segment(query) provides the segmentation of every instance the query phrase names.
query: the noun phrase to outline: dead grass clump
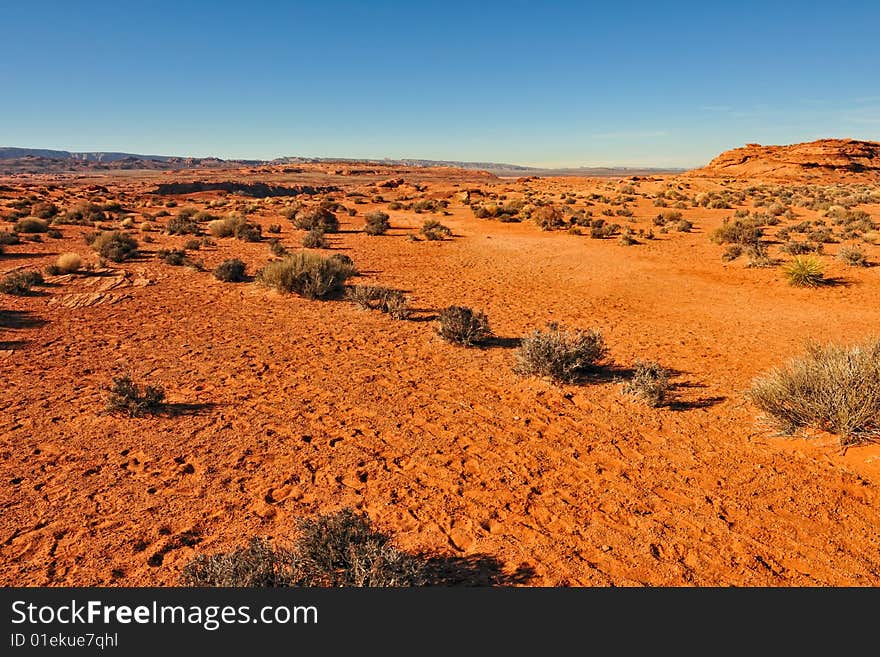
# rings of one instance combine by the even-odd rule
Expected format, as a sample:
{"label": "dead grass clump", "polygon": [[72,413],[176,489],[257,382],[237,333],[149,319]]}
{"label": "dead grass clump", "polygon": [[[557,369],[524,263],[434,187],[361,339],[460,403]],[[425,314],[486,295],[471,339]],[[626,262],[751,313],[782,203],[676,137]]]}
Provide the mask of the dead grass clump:
{"label": "dead grass clump", "polygon": [[236,212],[232,212],[222,219],[217,219],[210,221],[207,225],[208,230],[211,235],[218,238],[232,237],[236,234],[236,229],[246,221],[242,215]]}
{"label": "dead grass clump", "polygon": [[564,227],[567,223],[565,219],[563,211],[558,207],[551,205],[545,205],[536,209],[531,215],[532,220],[543,230],[548,231],[556,230]]}
{"label": "dead grass clump", "polygon": [[444,238],[452,235],[452,231],[448,227],[433,219],[429,219],[424,222],[420,230],[421,234],[429,241],[439,241],[444,239]]}
{"label": "dead grass clump", "polygon": [[810,345],[805,356],[791,360],[785,365],[761,376],[754,381],[748,395],[752,402],[768,415],[781,431],[790,434],[801,428],[811,427],[837,434],[842,445],[848,445],[875,438],[880,430],[880,341],[876,339],[852,346],[830,344],[824,346]]}
{"label": "dead grass clump", "polygon": [[77,272],[82,265],[82,259],[78,253],[68,252],[58,256],[55,265],[60,274],[68,274]]}
{"label": "dead grass clump", "polygon": [[357,285],[347,289],[346,298],[354,303],[362,309],[375,309],[388,314],[395,319],[405,319],[409,317],[411,311],[408,298],[402,291],[386,287]]}
{"label": "dead grass clump", "polygon": [[15,232],[25,234],[46,233],[49,229],[48,221],[34,217],[27,217],[18,220],[14,227]]}
{"label": "dead grass clump", "polygon": [[199,235],[201,232],[201,227],[195,219],[195,215],[186,214],[182,211],[177,216],[170,218],[166,226],[166,232],[171,235]]}
{"label": "dead grass clump", "polygon": [[241,282],[246,280],[246,266],[244,262],[236,258],[223,261],[213,270],[213,276],[218,280],[225,282]]}
{"label": "dead grass clump", "polygon": [[136,239],[125,233],[120,231],[106,231],[93,234],[86,238],[92,248],[99,253],[100,256],[114,262],[122,262],[137,255],[138,243]]}
{"label": "dead grass clump", "polygon": [[624,394],[634,396],[652,407],[660,407],[666,401],[670,386],[668,372],[656,362],[650,361],[636,361],[633,376],[624,384],[623,389]]}
{"label": "dead grass clump", "polygon": [[282,292],[295,293],[310,299],[324,299],[332,297],[342,291],[345,281],[356,272],[352,265],[334,257],[326,257],[310,252],[299,252],[277,261],[271,262],[258,273],[257,278],[260,283]]}
{"label": "dead grass clump", "polygon": [[4,276],[0,281],[0,293],[19,296],[23,296],[29,294],[32,287],[43,284],[44,280],[42,275],[39,271],[33,270],[11,272]]}
{"label": "dead grass clump", "polygon": [[302,244],[304,248],[321,249],[325,249],[330,246],[323,230],[315,228],[308,231],[308,232],[303,238]]}
{"label": "dead grass clump", "polygon": [[729,220],[731,219],[727,218],[723,220],[722,225],[710,233],[710,239],[717,244],[722,244],[731,243],[745,245],[757,243],[763,235],[763,228],[759,226],[750,218]]}
{"label": "dead grass clump", "polygon": [[557,382],[569,383],[575,381],[581,373],[599,364],[607,354],[604,338],[598,329],[568,331],[556,323],[549,323],[545,331],[537,330],[523,338],[516,354],[515,372],[522,375],[546,376]]}
{"label": "dead grass clump", "polygon": [[375,211],[367,214],[365,218],[366,222],[364,229],[365,233],[372,236],[382,235],[388,231],[390,227],[389,218],[389,214],[379,211]]}
{"label": "dead grass clump", "polygon": [[450,342],[469,347],[474,346],[486,340],[492,336],[487,316],[482,311],[475,311],[468,307],[452,305],[439,312],[439,325],[438,332],[441,337]]}
{"label": "dead grass clump", "polygon": [[113,378],[107,397],[107,411],[113,413],[122,413],[134,418],[160,411],[163,407],[164,391],[161,387],[136,384],[128,373]]}
{"label": "dead grass clump", "polygon": [[313,587],[406,587],[427,585],[431,576],[429,559],[404,552],[394,546],[392,536],[376,529],[367,515],[347,508],[336,513],[317,516],[313,519],[302,519],[297,522],[297,536],[291,549],[273,548],[263,539],[253,539],[248,547],[210,556],[199,555],[183,568],[181,583],[186,586]]}
{"label": "dead grass clump", "polygon": [[308,230],[319,229],[326,233],[338,232],[339,228],[339,222],[337,217],[329,208],[322,206],[296,212],[292,221],[297,228],[304,230]]}
{"label": "dead grass clump", "polygon": [[868,265],[867,257],[864,251],[855,246],[844,245],[838,252],[837,258],[849,266],[856,267],[864,267]]}

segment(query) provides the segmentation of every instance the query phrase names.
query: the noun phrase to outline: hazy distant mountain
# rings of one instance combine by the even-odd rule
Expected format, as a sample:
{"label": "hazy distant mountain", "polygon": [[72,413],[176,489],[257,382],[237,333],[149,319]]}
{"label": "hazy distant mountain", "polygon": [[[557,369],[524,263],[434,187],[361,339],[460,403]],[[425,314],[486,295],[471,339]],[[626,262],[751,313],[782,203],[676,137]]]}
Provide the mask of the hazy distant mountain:
{"label": "hazy distant mountain", "polygon": [[74,152],[59,150],[10,147],[0,147],[0,161],[15,161],[15,166],[6,166],[10,171],[25,172],[50,171],[87,168],[137,169],[196,168],[219,168],[225,166],[242,166],[315,163],[366,164],[417,167],[450,167],[488,171],[499,176],[555,175],[590,176],[610,176],[661,173],[678,173],[685,169],[665,168],[600,167],[555,168],[540,168],[504,163],[435,160],[407,158],[403,159],[327,158],[291,156],[265,160],[224,160],[220,158],[200,158],[160,155],[148,155],[117,152]]}

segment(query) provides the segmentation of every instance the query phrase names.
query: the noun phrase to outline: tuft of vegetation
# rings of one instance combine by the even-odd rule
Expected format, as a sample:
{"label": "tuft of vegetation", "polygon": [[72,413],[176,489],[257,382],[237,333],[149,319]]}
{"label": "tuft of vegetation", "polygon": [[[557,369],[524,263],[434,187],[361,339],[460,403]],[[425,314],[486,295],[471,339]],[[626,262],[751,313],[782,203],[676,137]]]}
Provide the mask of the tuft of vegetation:
{"label": "tuft of vegetation", "polygon": [[536,209],[531,215],[532,220],[543,230],[548,231],[556,230],[566,226],[566,222],[563,211],[558,207],[551,205],[545,205]]}
{"label": "tuft of vegetation", "polygon": [[864,267],[868,265],[866,253],[855,246],[849,246],[847,245],[840,248],[837,255],[837,258],[849,266],[856,267]]}
{"label": "tuft of vegetation", "polygon": [[60,254],[55,262],[55,266],[59,274],[69,274],[76,273],[82,265],[82,260],[79,254],[71,252]]}
{"label": "tuft of vegetation", "polygon": [[7,231],[0,231],[0,246],[5,245],[16,245],[21,243],[21,240],[17,234],[18,233]]}
{"label": "tuft of vegetation", "polygon": [[27,217],[18,220],[14,227],[15,232],[25,234],[47,233],[49,229],[49,225],[47,221],[34,217]]}
{"label": "tuft of vegetation", "polygon": [[421,234],[429,241],[439,241],[444,239],[444,238],[452,235],[452,231],[448,227],[433,219],[428,219],[423,224],[420,230]]}
{"label": "tuft of vegetation", "polygon": [[880,430],[880,340],[875,339],[852,346],[829,344],[824,346],[810,345],[805,355],[791,360],[785,365],[760,376],[754,381],[748,394],[752,402],[765,413],[782,432],[790,434],[802,428],[810,427],[836,434],[844,446],[876,438]]}
{"label": "tuft of vegetation", "polygon": [[259,242],[262,238],[262,234],[261,227],[257,224],[248,222],[244,222],[235,226],[234,231],[234,238],[247,242]]}
{"label": "tuft of vegetation", "polygon": [[171,235],[199,235],[201,232],[201,226],[194,216],[197,216],[182,212],[168,220],[166,227],[166,232]]}
{"label": "tuft of vegetation", "polygon": [[264,539],[254,538],[247,547],[213,555],[198,555],[182,569],[181,583],[186,586],[239,587],[407,587],[427,585],[432,578],[431,561],[419,555],[411,555],[396,548],[391,536],[376,529],[366,514],[347,508],[336,513],[301,519],[297,523],[295,540],[291,549],[274,548]]}
{"label": "tuft of vegetation", "polygon": [[822,263],[818,258],[810,256],[795,256],[783,269],[784,274],[790,285],[797,287],[819,287],[825,283],[824,270]]}
{"label": "tuft of vegetation", "polygon": [[347,289],[346,294],[347,299],[363,309],[375,309],[388,314],[395,319],[403,320],[408,318],[411,312],[408,298],[402,291],[386,287],[376,286],[356,285]]}
{"label": "tuft of vegetation", "polygon": [[42,275],[39,271],[33,270],[23,270],[12,272],[4,276],[0,281],[0,293],[21,296],[29,294],[32,287],[43,284],[44,280]]}
{"label": "tuft of vegetation", "polygon": [[651,361],[636,361],[633,376],[625,384],[623,388],[624,394],[634,396],[652,407],[661,407],[665,402],[670,388],[668,372],[658,363]]}
{"label": "tuft of vegetation", "polygon": [[232,237],[235,235],[237,227],[245,223],[245,218],[240,214],[236,212],[232,212],[222,219],[217,219],[210,221],[207,225],[208,230],[211,235],[218,238]]}
{"label": "tuft of vegetation", "polygon": [[739,244],[745,246],[757,243],[763,235],[763,228],[755,223],[752,219],[748,218],[738,219],[732,221],[728,218],[723,220],[722,225],[710,233],[710,239],[717,244],[728,244],[726,243]]}
{"label": "tuft of vegetation", "polygon": [[326,257],[310,252],[298,252],[277,261],[271,262],[258,273],[257,280],[262,284],[282,292],[295,293],[310,299],[325,299],[336,295],[342,291],[345,281],[357,272],[352,264],[334,256]]}
{"label": "tuft of vegetation", "polygon": [[292,220],[295,227],[304,230],[309,230],[318,229],[326,233],[331,233],[339,231],[339,222],[337,216],[327,207],[322,205],[315,208],[304,210],[300,210],[295,213]]}
{"label": "tuft of vegetation", "polygon": [[107,411],[113,413],[121,413],[133,417],[139,417],[158,412],[163,409],[164,390],[160,387],[139,384],[133,381],[130,375],[124,374],[113,378],[107,394]]}
{"label": "tuft of vegetation", "polygon": [[469,347],[477,345],[489,339],[492,335],[487,316],[481,311],[475,311],[468,307],[452,305],[439,312],[439,325],[438,332],[441,337],[450,342]]}
{"label": "tuft of vegetation", "polygon": [[86,238],[91,247],[98,252],[100,256],[114,262],[122,262],[137,255],[138,244],[137,240],[124,232],[116,231],[106,231],[93,234]]}
{"label": "tuft of vegetation", "polygon": [[323,230],[316,228],[309,230],[303,238],[302,244],[304,248],[321,249],[329,248],[329,244],[327,239]]}
{"label": "tuft of vegetation", "polygon": [[173,266],[182,266],[188,263],[188,260],[186,251],[181,249],[162,249],[157,252],[157,257],[166,264]]}
{"label": "tuft of vegetation", "polygon": [[228,259],[220,263],[213,271],[213,276],[218,280],[225,282],[241,282],[246,280],[246,266],[244,262],[239,259]]}
{"label": "tuft of vegetation", "polygon": [[556,382],[569,383],[574,382],[584,372],[596,367],[607,356],[607,349],[601,331],[595,329],[568,331],[556,323],[549,323],[545,331],[537,330],[522,339],[516,354],[515,372],[521,375],[546,376]]}
{"label": "tuft of vegetation", "polygon": [[382,235],[388,231],[390,227],[389,218],[389,214],[379,211],[369,212],[365,217],[366,221],[364,228],[365,233],[372,236]]}

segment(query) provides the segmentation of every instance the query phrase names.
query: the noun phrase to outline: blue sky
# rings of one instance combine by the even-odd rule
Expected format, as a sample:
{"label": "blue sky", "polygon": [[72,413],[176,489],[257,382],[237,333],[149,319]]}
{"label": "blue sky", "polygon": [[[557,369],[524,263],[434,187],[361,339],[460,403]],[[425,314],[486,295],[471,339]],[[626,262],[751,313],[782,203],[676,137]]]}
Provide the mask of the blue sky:
{"label": "blue sky", "polygon": [[79,150],[114,150],[154,154],[262,158],[290,155],[341,157],[406,157],[507,162],[545,166],[690,166],[704,163],[720,151],[749,142],[780,144],[833,136],[880,140],[880,4],[877,0],[824,2],[759,2],[661,1],[599,2],[453,1],[193,2],[0,1],[0,145]]}

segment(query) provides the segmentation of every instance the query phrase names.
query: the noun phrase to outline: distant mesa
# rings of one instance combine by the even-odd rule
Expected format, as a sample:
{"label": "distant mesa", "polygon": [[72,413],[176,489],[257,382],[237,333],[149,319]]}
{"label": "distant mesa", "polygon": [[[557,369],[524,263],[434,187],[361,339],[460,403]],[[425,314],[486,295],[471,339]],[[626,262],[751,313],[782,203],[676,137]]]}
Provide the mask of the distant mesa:
{"label": "distant mesa", "polygon": [[828,179],[853,180],[880,180],[880,142],[845,139],[823,139],[815,141],[782,146],[751,144],[724,152],[715,158],[706,166],[689,172],[692,176],[802,180]]}

